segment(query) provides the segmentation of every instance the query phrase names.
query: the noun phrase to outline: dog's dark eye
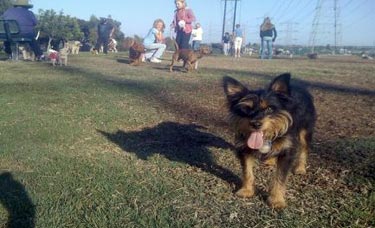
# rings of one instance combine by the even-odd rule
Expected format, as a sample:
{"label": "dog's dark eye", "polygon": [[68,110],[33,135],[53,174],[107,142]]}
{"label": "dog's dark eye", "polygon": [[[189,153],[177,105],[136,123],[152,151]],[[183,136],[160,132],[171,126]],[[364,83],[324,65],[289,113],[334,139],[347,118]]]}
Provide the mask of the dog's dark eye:
{"label": "dog's dark eye", "polygon": [[264,111],[265,114],[269,114],[273,113],[274,109],[271,107],[267,107]]}

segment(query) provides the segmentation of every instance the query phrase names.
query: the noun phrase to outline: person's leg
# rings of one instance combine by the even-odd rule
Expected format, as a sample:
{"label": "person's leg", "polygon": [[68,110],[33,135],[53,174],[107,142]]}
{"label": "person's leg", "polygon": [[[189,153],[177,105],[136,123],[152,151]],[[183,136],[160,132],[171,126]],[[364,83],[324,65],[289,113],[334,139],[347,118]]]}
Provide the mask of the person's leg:
{"label": "person's leg", "polygon": [[37,59],[39,59],[43,56],[43,52],[40,47],[38,41],[33,38],[30,43],[30,46],[34,53]]}
{"label": "person's leg", "polygon": [[269,42],[268,47],[269,45],[268,49],[269,47],[269,59],[272,59],[273,55],[273,44],[272,40],[267,41]]}
{"label": "person's leg", "polygon": [[271,54],[272,49],[271,51],[270,46],[270,40],[267,39],[266,41],[267,55],[267,59],[269,59]]}
{"label": "person's leg", "polygon": [[108,54],[108,50],[109,38],[105,38],[103,41],[103,52],[104,54]]}
{"label": "person's leg", "polygon": [[154,57],[160,59],[164,52],[166,48],[166,45],[161,43],[156,43],[157,50],[156,51],[154,55]]}
{"label": "person's leg", "polygon": [[144,55],[145,59],[149,60],[150,59],[153,57],[156,51],[157,50],[151,49],[146,48],[147,50]]}
{"label": "person's leg", "polygon": [[191,33],[187,33],[183,32],[182,35],[182,40],[180,49],[190,49],[189,44],[190,39],[191,35]]}
{"label": "person's leg", "polygon": [[176,35],[176,42],[178,46],[179,49],[182,49],[183,37],[184,32],[181,30],[179,30]]}
{"label": "person's leg", "polygon": [[240,58],[241,57],[241,53],[242,41],[242,37],[240,37],[238,38],[238,42],[237,57]]}
{"label": "person's leg", "polygon": [[201,41],[197,40],[196,40],[194,41],[193,42],[193,50],[195,51],[199,51],[200,47],[200,45]]}
{"label": "person's leg", "polygon": [[147,52],[145,54],[145,58],[148,59],[153,58],[151,57],[160,58],[162,56],[166,48],[166,45],[164,44],[158,43],[154,43],[152,44],[144,45],[147,50]]}
{"label": "person's leg", "polygon": [[233,47],[234,45],[234,57],[237,58],[237,38],[235,38],[234,43]]}
{"label": "person's leg", "polygon": [[102,44],[103,42],[101,37],[98,37],[97,42],[95,46],[96,51],[99,52]]}
{"label": "person's leg", "polygon": [[226,57],[228,54],[228,44],[227,43],[223,43],[223,52]]}
{"label": "person's leg", "polygon": [[265,57],[265,42],[266,42],[263,38],[261,41],[261,59],[264,59]]}
{"label": "person's leg", "polygon": [[11,45],[10,42],[6,41],[4,41],[4,51],[9,55],[13,54],[12,53],[11,49]]}

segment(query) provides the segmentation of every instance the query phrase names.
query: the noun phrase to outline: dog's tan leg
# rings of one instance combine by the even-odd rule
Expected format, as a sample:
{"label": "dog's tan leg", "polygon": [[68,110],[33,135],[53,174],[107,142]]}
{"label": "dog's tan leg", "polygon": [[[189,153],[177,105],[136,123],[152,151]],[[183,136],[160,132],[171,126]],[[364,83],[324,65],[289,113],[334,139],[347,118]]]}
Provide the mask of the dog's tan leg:
{"label": "dog's tan leg", "polygon": [[299,144],[298,148],[297,157],[295,165],[293,172],[296,174],[306,174],[306,167],[308,152],[308,138],[307,131],[304,129],[300,131],[299,136]]}
{"label": "dog's tan leg", "polygon": [[188,64],[187,69],[188,72],[192,71],[193,67],[192,63],[189,61],[187,61],[187,66]]}
{"label": "dog's tan leg", "polygon": [[173,58],[171,63],[170,66],[170,70],[169,68],[170,72],[173,72],[173,68],[175,60],[175,58]]}
{"label": "dog's tan leg", "polygon": [[286,182],[290,168],[292,165],[292,159],[290,156],[286,155],[287,156],[278,157],[277,163],[277,167],[275,175],[271,185],[270,192],[270,194],[268,198],[268,202],[271,207],[277,209],[281,209],[286,207],[287,205],[285,201]]}
{"label": "dog's tan leg", "polygon": [[255,159],[252,155],[244,154],[240,156],[240,158],[242,169],[242,186],[236,193],[237,196],[246,198],[251,197],[255,194],[255,178],[253,173],[253,169],[256,163]]}

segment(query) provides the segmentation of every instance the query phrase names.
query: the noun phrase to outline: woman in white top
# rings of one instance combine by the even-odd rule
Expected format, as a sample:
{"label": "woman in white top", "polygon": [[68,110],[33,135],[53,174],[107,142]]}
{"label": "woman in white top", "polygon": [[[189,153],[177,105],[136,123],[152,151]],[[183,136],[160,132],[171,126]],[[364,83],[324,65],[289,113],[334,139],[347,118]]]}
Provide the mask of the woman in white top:
{"label": "woman in white top", "polygon": [[199,50],[201,42],[202,42],[203,34],[203,30],[200,24],[201,23],[196,23],[195,27],[192,31],[192,46],[194,51],[195,51]]}

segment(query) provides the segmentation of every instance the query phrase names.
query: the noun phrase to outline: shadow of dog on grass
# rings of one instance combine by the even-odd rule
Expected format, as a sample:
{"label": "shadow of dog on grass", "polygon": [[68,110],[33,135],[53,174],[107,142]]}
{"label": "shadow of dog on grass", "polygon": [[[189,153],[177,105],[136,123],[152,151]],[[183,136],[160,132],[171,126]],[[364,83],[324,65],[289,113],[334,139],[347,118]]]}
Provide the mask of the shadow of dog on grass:
{"label": "shadow of dog on grass", "polygon": [[225,149],[232,148],[231,144],[220,138],[204,131],[204,127],[193,124],[183,124],[172,122],[164,122],[152,128],[146,128],[142,130],[125,132],[120,130],[114,133],[110,133],[99,130],[96,130],[114,143],[118,145],[125,151],[135,153],[141,159],[146,160],[154,154],[159,154],[164,156],[168,159],[172,161],[182,162],[201,169],[204,171],[214,175],[231,184],[235,184],[236,186],[240,183],[240,179],[233,173],[229,170],[216,164],[208,148],[213,147]]}
{"label": "shadow of dog on grass", "polygon": [[22,227],[26,227],[31,228],[35,227],[35,217],[36,213],[35,206],[32,201],[24,187],[21,183],[14,179],[11,173],[7,172],[0,173],[0,203],[8,212],[8,220],[5,226],[9,228]]}

